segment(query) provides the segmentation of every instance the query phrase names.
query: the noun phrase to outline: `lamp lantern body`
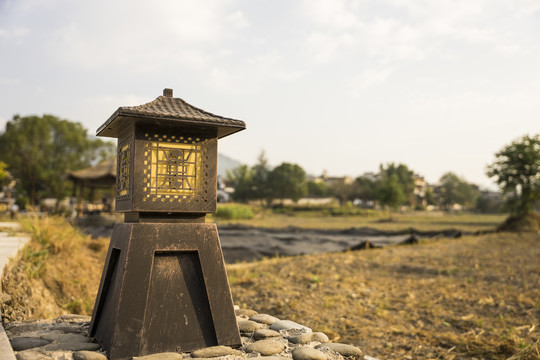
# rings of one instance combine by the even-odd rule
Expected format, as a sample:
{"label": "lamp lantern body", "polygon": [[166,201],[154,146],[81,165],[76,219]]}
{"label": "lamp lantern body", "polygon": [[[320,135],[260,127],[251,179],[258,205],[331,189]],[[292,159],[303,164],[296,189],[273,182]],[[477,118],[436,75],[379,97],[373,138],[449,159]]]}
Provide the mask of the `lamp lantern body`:
{"label": "lamp lantern body", "polygon": [[215,131],[199,132],[189,128],[176,128],[169,126],[160,127],[149,125],[139,124],[128,127],[118,140],[118,150],[116,208],[117,212],[172,213],[186,213],[199,214],[212,213],[216,211],[217,165],[217,135]]}
{"label": "lamp lantern body", "polygon": [[200,348],[219,345],[241,346],[240,340],[216,225],[205,223],[205,214],[215,212],[217,200],[217,139],[246,128],[242,121],[220,117],[194,107],[177,98],[172,98],[172,90],[165,89],[164,94],[152,102],[140,106],[119,108],[98,131],[98,135],[118,137],[116,193],[116,211],[124,213],[124,222],[115,224],[92,317],[90,335],[102,346],[111,360],[123,359],[163,352],[189,352]]}

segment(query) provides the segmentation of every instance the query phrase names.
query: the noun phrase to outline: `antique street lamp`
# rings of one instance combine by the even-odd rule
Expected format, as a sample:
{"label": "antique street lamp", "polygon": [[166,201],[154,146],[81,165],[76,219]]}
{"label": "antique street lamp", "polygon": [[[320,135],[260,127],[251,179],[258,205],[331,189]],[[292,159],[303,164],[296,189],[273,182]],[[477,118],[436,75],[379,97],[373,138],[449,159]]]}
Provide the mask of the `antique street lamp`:
{"label": "antique street lamp", "polygon": [[200,348],[217,345],[240,346],[240,340],[216,225],[205,222],[205,215],[216,211],[217,153],[217,139],[245,129],[245,122],[211,114],[174,97],[171,89],[165,89],[162,96],[141,106],[121,107],[97,130],[97,136],[118,137],[116,192],[116,210],[124,213],[124,222],[115,224],[93,313],[90,333],[113,360],[162,352],[187,352]]}

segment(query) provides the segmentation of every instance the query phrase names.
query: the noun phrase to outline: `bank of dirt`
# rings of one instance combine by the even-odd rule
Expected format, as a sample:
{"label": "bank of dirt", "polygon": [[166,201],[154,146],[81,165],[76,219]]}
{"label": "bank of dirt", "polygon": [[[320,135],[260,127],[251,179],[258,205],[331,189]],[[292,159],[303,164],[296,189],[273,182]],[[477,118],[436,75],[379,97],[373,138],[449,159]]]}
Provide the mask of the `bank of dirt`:
{"label": "bank of dirt", "polygon": [[[291,256],[227,265],[234,302],[238,305],[308,325],[316,331],[323,331],[336,341],[357,345],[366,353],[381,359],[497,359],[538,359],[540,335],[540,235],[532,233],[495,233],[478,236],[464,236],[460,238],[421,239],[414,246],[392,245],[377,249]],[[98,287],[106,249],[106,239],[95,239],[74,230],[65,221],[54,219],[31,225],[35,239],[6,269],[2,280],[3,294],[2,311],[7,320],[54,317],[62,313],[90,314]]]}
{"label": "bank of dirt", "polygon": [[91,315],[100,279],[109,239],[103,238],[93,238],[72,227],[65,219],[58,217],[51,217],[42,219],[27,219],[22,222],[23,227],[29,232],[32,238],[5,267],[2,274],[1,310],[4,320],[49,319],[68,313]]}

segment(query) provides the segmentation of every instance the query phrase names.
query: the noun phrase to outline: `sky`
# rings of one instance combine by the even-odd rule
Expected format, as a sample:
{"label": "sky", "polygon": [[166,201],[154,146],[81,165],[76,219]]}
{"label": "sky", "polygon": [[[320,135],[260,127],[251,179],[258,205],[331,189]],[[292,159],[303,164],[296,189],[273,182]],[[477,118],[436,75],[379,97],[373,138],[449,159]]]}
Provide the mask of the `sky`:
{"label": "sky", "polygon": [[485,188],[497,188],[485,174],[486,166],[496,158],[494,154],[517,138],[540,133],[540,1],[536,0],[220,0],[91,0],[0,0],[0,131],[14,115],[51,114],[83,124],[92,135],[119,106],[139,105],[156,99],[166,87],[174,89],[174,96],[212,113],[245,121],[248,129],[219,141],[219,152],[252,166],[262,150],[273,167],[283,162],[300,164],[308,174],[319,175],[325,170],[332,176],[357,176],[365,172],[377,172],[381,164],[402,163],[434,184],[448,170]]}

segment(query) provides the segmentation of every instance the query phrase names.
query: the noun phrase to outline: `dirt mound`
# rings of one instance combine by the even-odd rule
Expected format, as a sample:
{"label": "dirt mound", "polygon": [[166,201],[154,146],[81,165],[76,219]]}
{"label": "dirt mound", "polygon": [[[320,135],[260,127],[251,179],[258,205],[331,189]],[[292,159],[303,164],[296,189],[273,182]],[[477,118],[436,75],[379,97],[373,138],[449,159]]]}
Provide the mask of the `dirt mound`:
{"label": "dirt mound", "polygon": [[506,219],[505,222],[498,226],[497,231],[506,232],[531,232],[540,233],[540,214],[536,213],[532,213],[532,214],[516,216],[511,216]]}

